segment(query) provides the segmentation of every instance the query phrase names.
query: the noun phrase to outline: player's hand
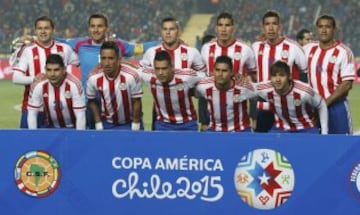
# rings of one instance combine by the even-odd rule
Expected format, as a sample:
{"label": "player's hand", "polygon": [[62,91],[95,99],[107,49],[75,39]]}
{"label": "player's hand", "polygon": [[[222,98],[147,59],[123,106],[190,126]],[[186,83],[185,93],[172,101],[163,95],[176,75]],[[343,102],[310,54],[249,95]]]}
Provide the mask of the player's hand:
{"label": "player's hand", "polygon": [[46,79],[46,75],[42,73],[40,73],[36,75],[34,79],[34,82],[38,82]]}

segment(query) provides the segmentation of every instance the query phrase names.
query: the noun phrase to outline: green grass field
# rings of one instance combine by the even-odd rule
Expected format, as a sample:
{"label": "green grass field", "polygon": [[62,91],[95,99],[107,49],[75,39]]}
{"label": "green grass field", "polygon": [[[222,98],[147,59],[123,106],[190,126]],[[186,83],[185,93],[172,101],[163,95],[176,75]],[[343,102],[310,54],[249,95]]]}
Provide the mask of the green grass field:
{"label": "green grass field", "polygon": [[[0,102],[1,100],[0,109],[0,129],[6,129],[17,128],[19,124],[20,114],[20,105],[22,98],[23,86],[15,85],[10,81],[6,80],[0,80]],[[360,84],[358,85],[354,85],[349,97],[354,129],[355,132],[360,130],[360,93]],[[146,130],[150,129],[151,118],[152,104],[152,99],[150,96],[149,92],[145,90],[145,93],[143,99],[143,103],[144,121]]]}

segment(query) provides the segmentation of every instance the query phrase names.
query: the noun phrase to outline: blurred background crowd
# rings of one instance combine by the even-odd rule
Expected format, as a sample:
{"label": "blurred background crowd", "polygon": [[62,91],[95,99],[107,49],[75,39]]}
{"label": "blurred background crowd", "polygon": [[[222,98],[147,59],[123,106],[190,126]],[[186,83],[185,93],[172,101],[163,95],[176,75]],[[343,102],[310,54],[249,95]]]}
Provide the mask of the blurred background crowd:
{"label": "blurred background crowd", "polygon": [[275,9],[281,13],[283,25],[283,34],[295,39],[296,32],[303,28],[314,29],[314,21],[318,15],[326,13],[333,15],[337,19],[339,30],[338,38],[351,47],[356,56],[360,56],[360,43],[357,42],[360,37],[360,19],[356,19],[360,6],[360,0],[306,0],[300,1],[290,0],[274,1],[252,0],[179,0],[175,1],[159,0],[119,0],[115,1],[109,0],[39,0],[35,1],[29,0],[1,0],[0,17],[0,53],[6,54],[11,52],[10,44],[13,39],[24,34],[32,34],[34,20],[41,15],[49,15],[56,23],[56,36],[67,37],[87,36],[87,19],[90,14],[100,12],[106,14],[109,18],[112,31],[118,37],[133,42],[154,40],[159,39],[159,23],[162,18],[169,16],[173,16],[179,19],[183,27],[193,13],[213,13],[214,17],[205,32],[198,32],[197,36],[201,37],[205,34],[215,34],[214,29],[216,15],[224,11],[232,13],[237,23],[236,37],[253,42],[255,38],[261,31],[261,17],[268,9]]}

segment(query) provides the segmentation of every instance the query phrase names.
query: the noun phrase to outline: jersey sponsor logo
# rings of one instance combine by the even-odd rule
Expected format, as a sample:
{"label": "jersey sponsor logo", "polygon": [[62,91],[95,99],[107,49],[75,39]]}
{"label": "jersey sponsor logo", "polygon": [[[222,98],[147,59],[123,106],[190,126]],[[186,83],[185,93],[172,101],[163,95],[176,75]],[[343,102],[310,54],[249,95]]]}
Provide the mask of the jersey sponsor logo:
{"label": "jersey sponsor logo", "polygon": [[24,193],[29,196],[37,198],[44,198],[48,196],[54,192],[57,188],[60,182],[60,178],[61,174],[59,163],[47,152],[39,150],[35,151],[31,151],[25,154],[20,157],[16,164],[15,173],[15,182],[20,191]]}
{"label": "jersey sponsor logo", "polygon": [[274,150],[268,149],[256,149],[243,156],[237,165],[234,176],[235,187],[237,192],[243,201],[250,206],[257,209],[268,210],[277,208],[287,201],[292,194],[295,183],[295,176],[291,165],[285,156]]}
{"label": "jersey sponsor logo", "polygon": [[359,201],[360,201],[360,162],[359,162],[352,168],[349,179],[350,189],[350,190],[353,194],[355,198]]}

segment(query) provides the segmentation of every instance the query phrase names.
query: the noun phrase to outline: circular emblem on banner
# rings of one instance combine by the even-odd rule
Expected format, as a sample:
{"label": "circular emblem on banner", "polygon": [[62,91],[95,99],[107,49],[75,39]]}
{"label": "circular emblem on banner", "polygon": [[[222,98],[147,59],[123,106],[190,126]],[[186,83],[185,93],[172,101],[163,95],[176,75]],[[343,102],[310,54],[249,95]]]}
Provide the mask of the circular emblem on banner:
{"label": "circular emblem on banner", "polygon": [[55,191],[59,184],[60,180],[61,173],[59,165],[57,161],[48,153],[44,151],[31,151],[20,157],[16,164],[15,173],[15,180],[16,184],[20,191],[30,196],[38,198],[42,198],[46,197]]}
{"label": "circular emblem on banner", "polygon": [[278,207],[287,201],[287,199],[291,196],[295,183],[295,176],[292,167],[287,158],[282,155],[278,152],[270,149],[257,149],[250,152],[246,155],[242,157],[236,168],[234,178],[235,185],[237,192],[243,201],[250,206],[257,209],[273,209]]}
{"label": "circular emblem on banner", "polygon": [[353,168],[351,172],[349,180],[350,184],[350,188],[352,192],[359,201],[360,201],[360,163],[357,163]]}

